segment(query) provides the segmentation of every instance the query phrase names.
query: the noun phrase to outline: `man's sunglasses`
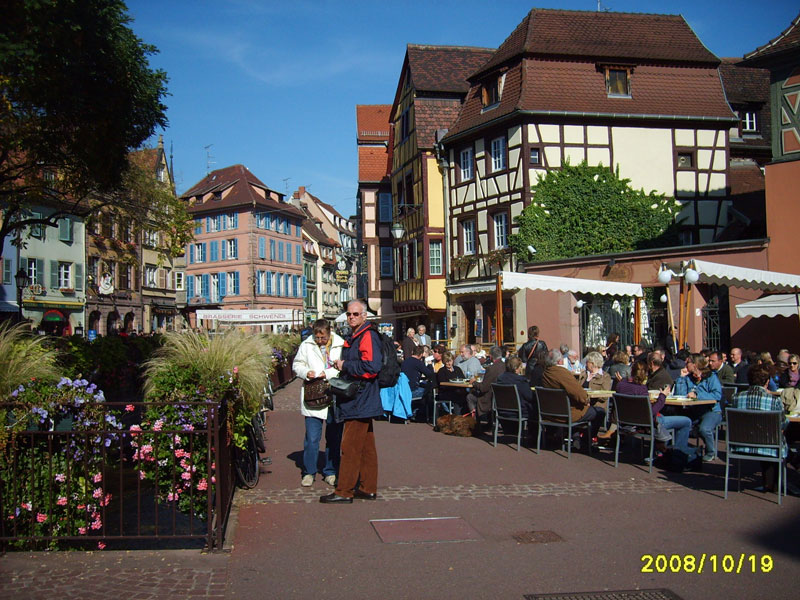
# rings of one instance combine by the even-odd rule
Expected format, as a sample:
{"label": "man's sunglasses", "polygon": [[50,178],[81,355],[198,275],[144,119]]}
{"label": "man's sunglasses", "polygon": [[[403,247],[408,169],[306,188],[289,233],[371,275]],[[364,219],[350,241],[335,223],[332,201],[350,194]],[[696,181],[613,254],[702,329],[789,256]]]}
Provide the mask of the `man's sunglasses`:
{"label": "man's sunglasses", "polygon": [[357,317],[361,315],[363,313],[357,312],[347,312],[346,315],[348,317]]}

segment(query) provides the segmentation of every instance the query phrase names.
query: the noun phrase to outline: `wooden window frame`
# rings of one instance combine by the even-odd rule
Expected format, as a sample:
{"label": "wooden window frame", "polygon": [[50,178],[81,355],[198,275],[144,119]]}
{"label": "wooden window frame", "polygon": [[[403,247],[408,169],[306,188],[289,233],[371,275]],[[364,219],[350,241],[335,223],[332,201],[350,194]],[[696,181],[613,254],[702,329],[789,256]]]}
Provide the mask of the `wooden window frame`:
{"label": "wooden window frame", "polygon": [[[685,171],[697,171],[697,158],[696,149],[688,147],[676,147],[675,152],[675,166],[676,170]],[[680,157],[683,155],[689,155],[691,159],[691,165],[687,166],[680,166]]]}
{"label": "wooden window frame", "polygon": [[[473,146],[467,146],[458,151],[458,162],[456,171],[457,173],[457,182],[460,183],[471,181],[475,179],[475,154]],[[469,177],[464,177],[464,165],[463,160],[465,152],[469,152]]]}
{"label": "wooden window frame", "polygon": [[[604,65],[604,77],[606,93],[609,98],[632,98],[632,81],[633,67],[629,65]],[[625,72],[625,81],[626,93],[622,93],[612,92],[611,87],[611,72]]]}
{"label": "wooden window frame", "polygon": [[[528,159],[529,157],[529,166],[543,166],[543,147],[540,145],[531,145],[529,148]],[[532,159],[531,152],[535,150],[538,152],[538,159],[535,163]]]}
{"label": "wooden window frame", "polygon": [[[510,225],[510,212],[507,208],[503,210],[498,210],[490,214],[490,237],[492,250],[505,249],[509,247]],[[497,245],[495,218],[502,214],[505,218],[505,230],[506,228],[505,236],[506,238],[505,243],[502,247]]]}
{"label": "wooden window frame", "polygon": [[[471,217],[463,219],[459,221],[460,241],[460,249],[462,255],[469,255],[473,256],[477,255],[477,223],[475,217],[471,215]],[[472,234],[472,251],[467,251],[467,243],[466,224],[471,222]]]}
{"label": "wooden window frame", "polygon": [[[508,170],[508,140],[506,135],[502,133],[502,135],[491,138],[488,145],[488,152],[486,152],[487,162],[487,173],[494,174],[502,173]],[[503,167],[496,169],[494,167],[494,142],[501,139],[503,140]]]}

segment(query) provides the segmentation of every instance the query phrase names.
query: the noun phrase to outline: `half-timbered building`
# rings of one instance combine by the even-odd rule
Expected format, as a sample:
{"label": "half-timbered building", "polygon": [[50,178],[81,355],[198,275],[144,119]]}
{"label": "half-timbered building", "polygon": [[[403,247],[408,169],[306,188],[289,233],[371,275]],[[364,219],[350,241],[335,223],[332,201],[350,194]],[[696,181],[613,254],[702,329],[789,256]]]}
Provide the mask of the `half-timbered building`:
{"label": "half-timbered building", "polygon": [[492,56],[493,50],[473,47],[425,46],[410,44],[407,49],[391,111],[392,136],[391,157],[391,191],[393,200],[392,233],[394,237],[394,272],[393,301],[399,331],[419,323],[425,324],[434,339],[439,335],[445,337],[446,282],[444,200],[442,172],[435,150],[437,133],[452,127],[469,87],[467,76],[476,70]]}
{"label": "half-timbered building", "polygon": [[[456,121],[442,140],[448,197],[446,216],[451,263],[448,290],[459,341],[494,342],[495,294],[489,285],[498,269],[515,270],[514,257],[507,251],[509,235],[515,231],[515,219],[530,202],[537,177],[568,162],[608,166],[630,180],[633,187],[662,193],[682,201],[683,241],[688,244],[713,242],[728,224],[729,129],[739,122],[725,98],[718,71],[720,60],[703,45],[682,16],[533,9],[485,64],[471,74],[469,92]],[[503,299],[503,341],[513,341],[526,326],[523,307],[515,305],[510,294]]]}

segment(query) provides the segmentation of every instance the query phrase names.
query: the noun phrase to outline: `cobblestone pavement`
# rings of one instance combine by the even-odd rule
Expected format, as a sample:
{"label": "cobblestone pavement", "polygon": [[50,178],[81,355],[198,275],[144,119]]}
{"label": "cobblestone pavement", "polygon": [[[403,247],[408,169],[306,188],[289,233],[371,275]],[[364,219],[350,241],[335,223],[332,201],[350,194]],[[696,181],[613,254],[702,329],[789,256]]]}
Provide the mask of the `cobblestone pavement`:
{"label": "cobblestone pavement", "polygon": [[[648,494],[670,492],[686,492],[686,487],[673,484],[667,481],[637,479],[625,481],[592,481],[581,483],[544,483],[492,485],[416,486],[385,487],[381,489],[377,501],[434,500],[438,499],[455,500],[465,500],[518,497],[581,496],[631,494]],[[300,488],[274,489],[258,488],[240,492],[237,499],[240,504],[254,504],[313,503],[319,501],[319,491]]]}

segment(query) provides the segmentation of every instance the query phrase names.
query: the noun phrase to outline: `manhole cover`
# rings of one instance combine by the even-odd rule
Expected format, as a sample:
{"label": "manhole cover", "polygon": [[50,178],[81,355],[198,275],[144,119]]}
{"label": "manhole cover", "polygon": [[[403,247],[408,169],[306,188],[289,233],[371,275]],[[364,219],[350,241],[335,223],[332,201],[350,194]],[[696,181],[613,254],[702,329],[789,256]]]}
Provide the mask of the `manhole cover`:
{"label": "manhole cover", "polygon": [[559,535],[551,531],[530,531],[528,532],[520,532],[513,534],[513,538],[519,543],[529,544],[536,543],[548,543],[565,541]]}
{"label": "manhole cover", "polygon": [[480,534],[461,518],[455,517],[435,517],[433,518],[384,519],[370,521],[376,532],[384,543],[450,542],[476,540],[482,539]]}
{"label": "manhole cover", "polygon": [[559,599],[568,600],[683,600],[671,590],[665,589],[643,589],[639,590],[597,591],[593,592],[566,593],[546,594],[532,594],[524,595],[525,600],[555,600]]}

